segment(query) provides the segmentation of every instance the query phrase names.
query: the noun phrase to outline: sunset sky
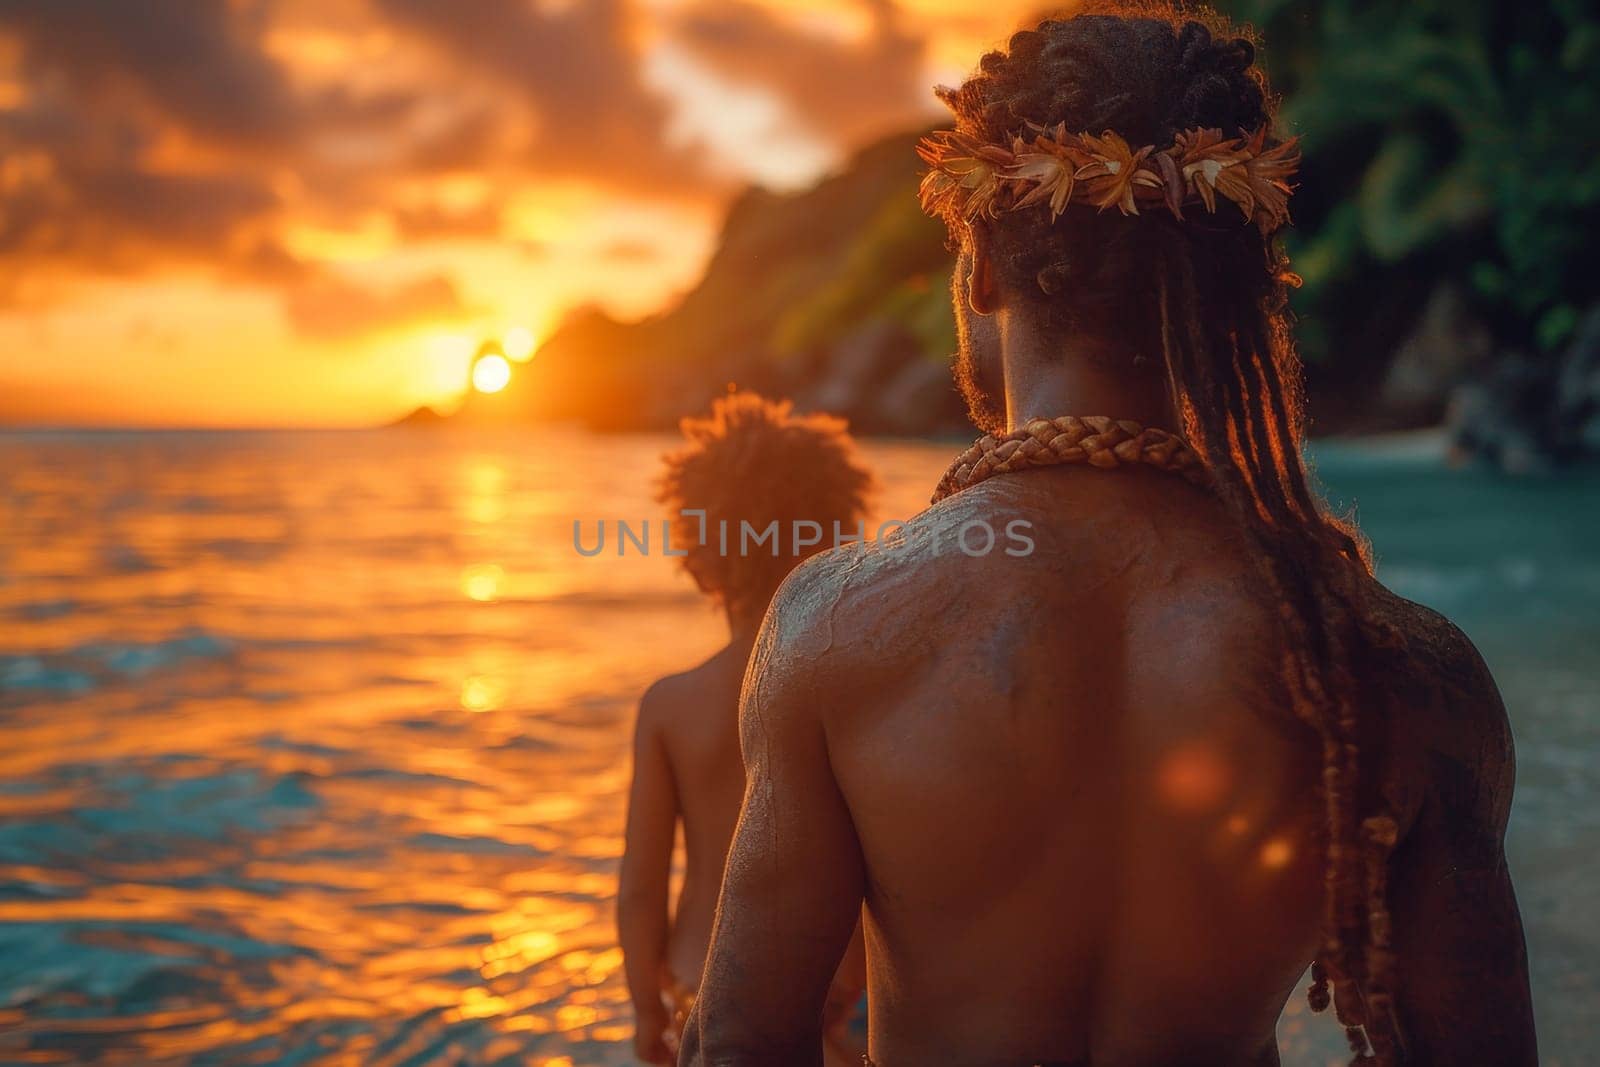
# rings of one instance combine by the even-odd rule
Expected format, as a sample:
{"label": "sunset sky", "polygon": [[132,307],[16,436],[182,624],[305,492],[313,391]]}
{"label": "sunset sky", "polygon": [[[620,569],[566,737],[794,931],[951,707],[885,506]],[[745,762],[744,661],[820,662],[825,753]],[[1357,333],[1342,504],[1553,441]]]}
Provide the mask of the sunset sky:
{"label": "sunset sky", "polygon": [[518,326],[538,337],[583,303],[632,318],[664,306],[698,278],[729,197],[745,183],[800,188],[838,164],[850,149],[938,114],[930,85],[958,80],[984,49],[1002,40],[1037,2],[943,0],[376,0],[21,0],[0,3],[0,423],[148,425],[363,425],[390,419],[422,403],[449,404],[465,387],[477,342]]}

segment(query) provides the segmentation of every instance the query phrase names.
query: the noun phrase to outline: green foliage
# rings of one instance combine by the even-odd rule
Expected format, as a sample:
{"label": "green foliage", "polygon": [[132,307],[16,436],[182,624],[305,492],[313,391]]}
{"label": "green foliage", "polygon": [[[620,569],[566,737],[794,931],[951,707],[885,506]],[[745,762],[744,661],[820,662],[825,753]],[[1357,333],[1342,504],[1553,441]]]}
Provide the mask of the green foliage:
{"label": "green foliage", "polygon": [[[1269,46],[1263,58],[1283,99],[1283,126],[1303,136],[1307,158],[1291,205],[1296,223],[1285,240],[1304,285],[1294,295],[1300,351],[1321,366],[1323,392],[1341,388],[1356,408],[1369,398],[1436,287],[1447,284],[1462,292],[1501,352],[1549,356],[1564,347],[1600,296],[1600,273],[1589,268],[1588,243],[1600,227],[1600,26],[1594,0],[1537,0],[1518,6],[1495,0],[1216,0],[1238,18],[1258,26]],[[870,146],[810,191],[786,196],[751,191],[734,206],[705,277],[678,307],[628,334],[571,341],[575,397],[601,361],[617,365],[608,389],[627,383],[656,403],[664,422],[731,380],[803,392],[833,349],[878,322],[899,324],[929,358],[944,359],[955,345],[947,285],[951,262],[943,228],[917,208],[916,131]]]}
{"label": "green foliage", "polygon": [[[919,337],[933,328],[920,308],[918,294],[929,287],[930,279],[947,271],[949,259],[943,226],[922,213],[916,195],[917,178],[907,164],[907,180],[886,198],[856,236],[832,275],[808,297],[789,308],[779,320],[774,337],[774,348],[783,355],[834,342],[867,317],[886,317],[908,324]],[[937,336],[922,338],[932,343]],[[931,283],[942,292],[942,284]]]}
{"label": "green foliage", "polygon": [[[1549,354],[1568,343],[1584,310],[1600,301],[1600,274],[1588,265],[1588,236],[1600,230],[1600,23],[1593,0],[1541,0],[1516,7],[1499,0],[1219,0],[1232,15],[1259,28],[1269,46],[1263,57],[1283,98],[1282,126],[1305,137],[1307,160],[1293,204],[1296,224],[1286,240],[1304,285],[1295,295],[1302,351],[1309,360],[1382,370],[1435,284],[1453,284],[1466,294],[1501,349]],[[892,158],[875,154],[869,162],[886,173],[864,184],[883,198],[858,224],[816,285],[781,306],[770,347],[780,358],[831,344],[871,318],[905,323],[934,353],[947,353],[954,338],[943,284],[949,265],[941,228],[919,214],[912,180]]]}
{"label": "green foliage", "polygon": [[1264,59],[1284,97],[1283,124],[1304,137],[1308,159],[1294,203],[1297,225],[1289,246],[1307,283],[1296,301],[1304,322],[1313,326],[1302,340],[1311,359],[1341,350],[1341,316],[1358,318],[1364,295],[1423,269],[1474,294],[1478,310],[1503,347],[1550,353],[1568,342],[1583,310],[1600,299],[1600,276],[1588,265],[1588,242],[1600,218],[1600,25],[1593,0],[1554,0],[1512,6],[1499,0],[1432,0],[1375,3],[1362,0],[1224,0],[1229,13],[1260,28],[1270,48]]}

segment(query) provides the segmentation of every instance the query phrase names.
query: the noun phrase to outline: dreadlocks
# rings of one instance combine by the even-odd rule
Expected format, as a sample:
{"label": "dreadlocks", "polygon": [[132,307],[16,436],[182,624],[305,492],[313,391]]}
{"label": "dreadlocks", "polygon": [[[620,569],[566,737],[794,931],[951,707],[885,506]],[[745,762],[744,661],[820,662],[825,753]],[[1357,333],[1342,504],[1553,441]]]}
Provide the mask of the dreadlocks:
{"label": "dreadlocks", "polygon": [[[1132,216],[1074,208],[1053,223],[1046,210],[1003,211],[970,224],[989,228],[997,267],[1008,286],[1032,299],[1048,332],[1103,337],[1130,355],[1161,353],[1163,360],[1130,360],[1127,373],[1164,373],[1181,428],[1212,472],[1217,494],[1251,538],[1291,639],[1281,666],[1283,687],[1293,711],[1320,740],[1325,808],[1326,881],[1321,939],[1309,998],[1314,1011],[1333,1005],[1358,1061],[1396,1064],[1399,1053],[1385,880],[1397,825],[1384,808],[1374,768],[1381,753],[1382,702],[1364,692],[1358,671],[1397,645],[1398,636],[1367,618],[1362,591],[1370,566],[1366,546],[1354,528],[1327,514],[1304,468],[1302,375],[1291,337],[1286,291],[1297,281],[1274,241],[1221,204],[1214,216],[1195,211],[1183,222],[1160,210]],[[1114,130],[1131,144],[1170,145],[1181,130],[1218,127],[1227,138],[1245,137],[1271,123],[1275,107],[1251,42],[1218,19],[1148,5],[1118,4],[1016,33],[1005,50],[984,55],[977,73],[956,89],[940,89],[961,133],[989,144],[1007,144],[1019,130],[1064,124],[1069,131]],[[966,222],[947,216],[953,233],[964,240]]]}

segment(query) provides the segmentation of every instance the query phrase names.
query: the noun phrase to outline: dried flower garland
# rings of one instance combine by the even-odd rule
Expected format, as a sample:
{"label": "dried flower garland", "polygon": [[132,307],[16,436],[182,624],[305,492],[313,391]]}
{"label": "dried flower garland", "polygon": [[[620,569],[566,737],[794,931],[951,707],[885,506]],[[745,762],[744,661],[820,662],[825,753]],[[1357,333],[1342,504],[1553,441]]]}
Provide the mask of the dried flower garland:
{"label": "dried flower garland", "polygon": [[931,214],[973,219],[1048,203],[1052,221],[1072,202],[1087,204],[1102,211],[1114,205],[1125,215],[1139,214],[1139,203],[1164,204],[1179,221],[1186,203],[1198,203],[1214,214],[1218,195],[1238,205],[1246,222],[1253,220],[1265,235],[1288,221],[1289,179],[1299,167],[1298,137],[1267,148],[1265,126],[1246,138],[1225,139],[1220,129],[1195,128],[1177,134],[1174,144],[1158,152],[1153,145],[1135,150],[1116,132],[1070,134],[1062,123],[1051,129],[1029,123],[1030,140],[1017,134],[1009,148],[983,142],[957,131],[940,131],[921,140],[917,153],[930,167],[920,186],[921,204]]}

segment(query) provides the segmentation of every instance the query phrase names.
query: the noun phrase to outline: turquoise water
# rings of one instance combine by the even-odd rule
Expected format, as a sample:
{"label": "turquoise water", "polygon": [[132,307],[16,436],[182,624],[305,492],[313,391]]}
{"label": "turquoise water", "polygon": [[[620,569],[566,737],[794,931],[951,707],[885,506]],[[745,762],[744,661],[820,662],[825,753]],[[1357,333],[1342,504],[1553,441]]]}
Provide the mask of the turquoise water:
{"label": "turquoise water", "polygon": [[[478,437],[381,432],[0,435],[0,1046],[0,1064],[625,1064],[628,1015],[610,917],[632,706],[647,683],[717,648],[720,625],[666,558],[582,558],[572,550],[572,522],[658,517],[649,486],[664,440],[547,432]],[[1584,906],[1600,874],[1600,476],[1510,482],[1484,472],[1444,470],[1428,449],[1405,442],[1321,449],[1321,473],[1339,498],[1356,501],[1391,586],[1452,616],[1478,643],[1502,686],[1516,729],[1521,769],[1509,845],[1527,923],[1546,1064],[1587,1064],[1600,1038],[1600,925]],[[888,485],[877,518],[914,514],[952,450],[941,443],[873,443],[868,449]],[[1279,1027],[1287,1064],[1342,1062],[1338,1033],[1295,1001]]]}
{"label": "turquoise water", "polygon": [[1590,907],[1600,881],[1600,475],[1593,471],[1554,478],[1510,478],[1477,470],[1444,470],[1428,451],[1409,454],[1404,447],[1323,447],[1319,469],[1335,500],[1354,503],[1378,554],[1378,575],[1391,589],[1444,612],[1473,638],[1493,672],[1512,718],[1518,758],[1517,790],[1508,836],[1508,854],[1527,930],[1543,1063],[1592,1064],[1600,1047],[1600,920]]}

